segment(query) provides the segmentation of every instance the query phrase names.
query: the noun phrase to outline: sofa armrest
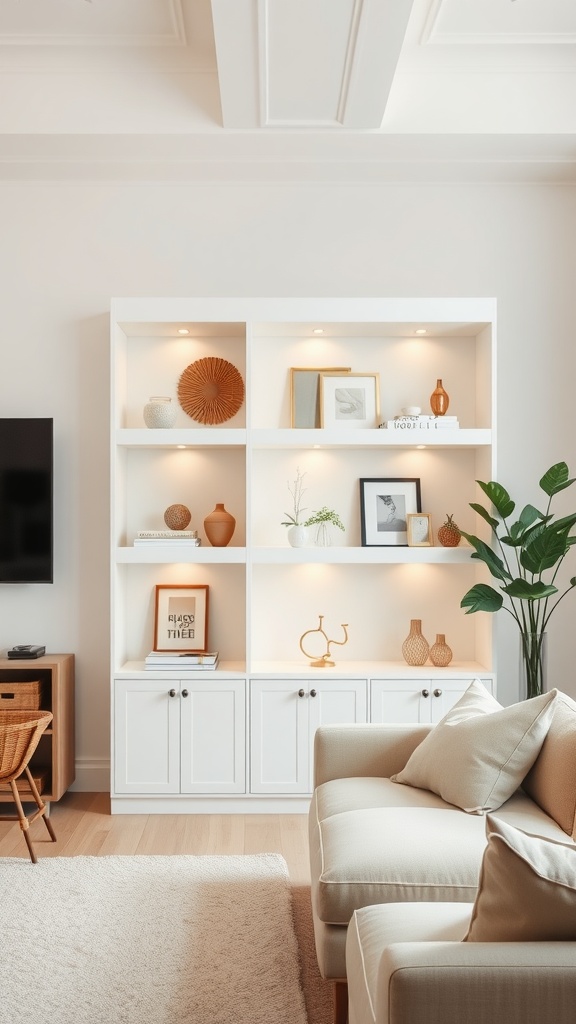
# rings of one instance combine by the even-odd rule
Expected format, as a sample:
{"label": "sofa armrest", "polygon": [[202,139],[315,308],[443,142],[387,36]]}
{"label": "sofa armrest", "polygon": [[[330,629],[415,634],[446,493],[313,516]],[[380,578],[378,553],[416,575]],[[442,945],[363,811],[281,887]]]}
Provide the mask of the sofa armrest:
{"label": "sofa armrest", "polygon": [[403,768],[413,751],[432,728],[429,724],[422,725],[402,724],[357,724],[319,726],[315,734],[314,747],[314,787],[337,778],[362,777],[388,777]]}
{"label": "sofa armrest", "polygon": [[544,1021],[552,1021],[556,1024],[573,1024],[576,1001],[576,942],[478,943],[436,942],[403,942],[392,944],[383,951],[379,966],[376,995],[375,1020],[389,1024],[402,1024],[416,1019],[420,1024],[483,1024],[489,1021],[505,1021],[509,1024],[540,1024]]}

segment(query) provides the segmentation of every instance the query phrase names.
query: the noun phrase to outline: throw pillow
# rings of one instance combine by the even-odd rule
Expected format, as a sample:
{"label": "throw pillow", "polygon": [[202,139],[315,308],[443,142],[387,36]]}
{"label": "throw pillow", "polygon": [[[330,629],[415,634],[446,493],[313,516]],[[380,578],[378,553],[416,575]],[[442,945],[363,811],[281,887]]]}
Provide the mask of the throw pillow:
{"label": "throw pillow", "polygon": [[560,691],[556,701],[552,721],[537,760],[523,782],[523,788],[534,801],[559,824],[567,834],[576,839],[576,702]]}
{"label": "throw pillow", "polygon": [[468,932],[463,941],[482,942],[576,941],[576,847],[530,835],[488,815],[487,821],[488,844],[485,850],[480,873],[479,886]]}
{"label": "throw pillow", "polygon": [[504,708],[492,697],[479,681],[475,680],[462,697],[416,748],[403,770],[392,777],[392,781],[432,791],[448,802],[470,813],[480,814],[498,808],[514,793],[535,761],[549,727],[557,694],[556,690]]}

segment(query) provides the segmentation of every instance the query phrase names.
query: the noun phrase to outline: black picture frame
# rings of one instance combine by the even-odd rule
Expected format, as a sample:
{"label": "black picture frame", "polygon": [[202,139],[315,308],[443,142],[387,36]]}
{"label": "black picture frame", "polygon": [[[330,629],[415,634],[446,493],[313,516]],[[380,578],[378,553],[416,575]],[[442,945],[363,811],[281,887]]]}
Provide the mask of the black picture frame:
{"label": "black picture frame", "polygon": [[359,480],[360,486],[361,541],[362,547],[375,546],[408,546],[406,515],[421,512],[421,495],[420,478],[363,478]]}

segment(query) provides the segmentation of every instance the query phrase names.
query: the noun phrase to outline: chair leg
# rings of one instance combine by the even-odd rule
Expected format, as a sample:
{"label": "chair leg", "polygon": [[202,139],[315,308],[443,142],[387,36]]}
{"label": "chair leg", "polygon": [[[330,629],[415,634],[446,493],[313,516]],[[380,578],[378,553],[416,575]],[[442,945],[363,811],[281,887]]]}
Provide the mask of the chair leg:
{"label": "chair leg", "polygon": [[348,1018],[348,989],[347,982],[340,981],[336,981],[334,987],[334,1024],[347,1024]]}
{"label": "chair leg", "polygon": [[10,780],[10,785],[14,802],[16,806],[17,815],[20,827],[24,834],[24,836],[32,863],[37,863],[37,858],[28,832],[29,826],[28,820],[24,812],[19,793],[16,784],[15,780]]}
{"label": "chair leg", "polygon": [[49,834],[53,842],[56,842],[57,840],[52,824],[46,814],[46,806],[41,798],[31,773],[28,766],[26,766],[25,771],[32,793]]}

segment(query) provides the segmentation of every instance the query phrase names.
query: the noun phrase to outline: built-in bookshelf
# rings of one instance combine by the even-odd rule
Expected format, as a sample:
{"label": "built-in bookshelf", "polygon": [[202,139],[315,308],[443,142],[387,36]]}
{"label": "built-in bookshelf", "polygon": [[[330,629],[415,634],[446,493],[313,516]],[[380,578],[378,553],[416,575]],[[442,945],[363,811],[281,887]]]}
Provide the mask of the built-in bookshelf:
{"label": "built-in bookshelf", "polygon": [[[257,809],[276,792],[286,800],[307,792],[308,781],[268,783],[256,778],[260,747],[275,735],[281,776],[283,712],[296,731],[287,744],[286,767],[303,732],[307,746],[318,720],[369,720],[376,685],[415,687],[411,717],[438,716],[422,693],[426,682],[451,682],[454,694],[477,675],[494,685],[495,673],[491,616],[464,616],[459,599],[483,573],[468,547],[442,548],[435,538],[448,513],[468,532],[482,532],[469,503],[479,499],[476,479],[495,479],[495,301],[490,299],[183,299],[118,299],[112,303],[111,566],[113,725],[113,810],[130,809],[150,797],[152,808],[234,809],[243,801]],[[430,412],[429,396],[441,377],[459,427],[406,432],[370,426],[292,427],[291,369],[341,367],[379,378],[379,423],[391,419],[409,405]],[[206,584],[209,589],[208,649],[219,651],[219,665],[206,676],[194,672],[194,702],[186,677],[145,669],[144,660],[152,646],[156,584]],[[422,512],[431,514],[433,546],[362,546],[360,479],[419,480]],[[246,390],[241,408],[226,422],[210,426],[191,420],[178,403],[177,386],[181,373],[196,361],[213,357],[225,359],[240,371]],[[346,529],[334,531],[331,546],[290,547],[283,521],[292,504],[289,489],[300,472],[308,514],[324,506],[336,510]],[[412,618],[419,618],[430,644],[443,632],[455,655],[449,668],[411,668],[402,661],[401,648]],[[133,544],[138,532],[164,530],[163,511],[174,502],[188,506],[202,545]],[[179,735],[159,757],[158,773],[174,758],[170,793],[156,793],[140,735],[154,729],[154,718],[165,720],[165,735]],[[301,635],[315,628],[321,614],[328,637],[341,638],[341,623],[347,623],[348,643],[333,647],[334,668],[312,669],[299,644]],[[233,536],[226,548],[210,547],[203,529],[204,518],[220,502],[237,519]],[[151,395],[167,395],[177,407],[176,421],[170,429],[150,429],[144,425],[143,408]],[[221,723],[227,738],[215,762],[209,740]],[[324,718],[316,712],[319,676],[333,696],[323,695]],[[181,737],[195,704],[189,750]],[[434,705],[439,710],[449,699],[447,689]],[[227,764],[218,793],[218,764]],[[345,681],[349,697],[336,693]]]}

